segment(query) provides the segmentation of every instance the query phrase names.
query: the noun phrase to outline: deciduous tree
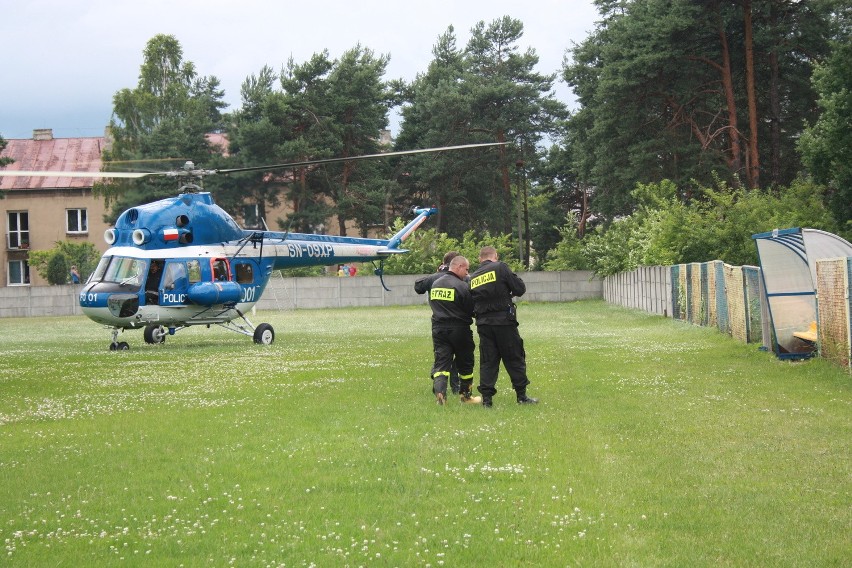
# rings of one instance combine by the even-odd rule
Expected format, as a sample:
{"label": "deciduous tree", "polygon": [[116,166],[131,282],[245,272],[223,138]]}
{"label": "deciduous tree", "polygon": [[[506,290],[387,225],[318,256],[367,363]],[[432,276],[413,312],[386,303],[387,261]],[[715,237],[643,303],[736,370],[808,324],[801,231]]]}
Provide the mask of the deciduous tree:
{"label": "deciduous tree", "polygon": [[846,40],[837,43],[831,57],[816,69],[813,79],[819,95],[818,104],[822,113],[819,118],[803,132],[800,144],[804,161],[815,180],[828,186],[830,203],[836,219],[847,232],[852,234],[852,45]]}
{"label": "deciduous tree", "polygon": [[[208,143],[206,135],[221,128],[221,111],[227,106],[222,100],[224,94],[216,77],[199,77],[193,63],[183,61],[183,51],[176,37],[162,34],[150,39],[145,48],[137,87],[121,89],[113,98],[113,117],[110,123],[111,148],[103,153],[106,168],[116,167],[116,162],[150,160],[154,161],[169,158],[193,161],[204,165],[212,155],[221,151]],[[148,178],[141,181],[114,181],[96,184],[96,191],[104,195],[107,205],[112,204],[113,218],[127,206],[151,201],[173,194],[175,189],[173,181]]]}
{"label": "deciduous tree", "polygon": [[81,281],[85,282],[96,266],[101,254],[91,242],[74,243],[69,241],[57,241],[53,249],[45,250],[33,250],[29,252],[28,261],[31,267],[35,268],[41,276],[51,284],[64,284],[68,282],[70,274],[69,269],[71,265],[77,266],[81,277]]}
{"label": "deciduous tree", "polygon": [[[14,160],[10,158],[6,157],[0,157],[0,168],[4,167],[9,164],[14,162]],[[4,150],[7,145],[6,140],[0,135],[0,153]],[[0,199],[4,198],[4,192],[0,191]]]}

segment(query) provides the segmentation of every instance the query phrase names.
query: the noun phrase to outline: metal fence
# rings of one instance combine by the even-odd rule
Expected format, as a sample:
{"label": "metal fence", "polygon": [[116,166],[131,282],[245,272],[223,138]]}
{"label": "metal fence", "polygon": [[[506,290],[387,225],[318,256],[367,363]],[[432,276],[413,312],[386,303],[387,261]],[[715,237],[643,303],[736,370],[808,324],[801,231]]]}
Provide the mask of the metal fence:
{"label": "metal fence", "polygon": [[817,286],[817,327],[820,355],[852,370],[852,323],[849,316],[852,311],[852,297],[849,292],[849,283],[852,278],[852,258],[839,258],[837,259],[819,260],[816,264]]}
{"label": "metal fence", "polygon": [[[760,270],[753,266],[732,266],[719,261],[712,262],[645,267],[604,278],[603,287],[604,298],[607,302],[689,322],[695,325],[713,327],[743,342],[758,344],[771,349],[772,339],[772,325]],[[852,312],[852,299],[849,292],[849,283],[852,279],[852,258],[817,260],[817,280],[815,284],[818,308],[818,331],[817,354],[852,371],[852,324],[849,317]]]}

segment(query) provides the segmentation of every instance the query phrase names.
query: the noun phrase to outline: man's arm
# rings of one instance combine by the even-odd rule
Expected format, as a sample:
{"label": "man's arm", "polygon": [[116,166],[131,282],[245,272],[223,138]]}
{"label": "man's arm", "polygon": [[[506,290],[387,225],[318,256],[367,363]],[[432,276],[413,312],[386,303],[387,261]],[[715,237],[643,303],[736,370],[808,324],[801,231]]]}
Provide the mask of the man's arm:
{"label": "man's arm", "polygon": [[457,287],[457,292],[460,298],[460,305],[467,315],[474,317],[474,301],[467,282],[461,281],[462,285]]}
{"label": "man's arm", "polygon": [[415,281],[414,287],[416,294],[424,294],[430,291],[435,281],[442,276],[446,274],[446,272],[437,272],[420,278]]}
{"label": "man's arm", "polygon": [[526,291],[526,286],[523,280],[512,271],[507,265],[503,264],[506,278],[506,282],[512,295],[518,297],[523,295]]}

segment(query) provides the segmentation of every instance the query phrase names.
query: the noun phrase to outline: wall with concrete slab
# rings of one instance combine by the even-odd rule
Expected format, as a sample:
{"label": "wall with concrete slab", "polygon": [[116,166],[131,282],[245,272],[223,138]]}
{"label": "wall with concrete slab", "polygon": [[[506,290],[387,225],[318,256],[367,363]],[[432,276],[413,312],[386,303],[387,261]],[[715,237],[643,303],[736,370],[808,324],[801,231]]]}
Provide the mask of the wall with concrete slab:
{"label": "wall with concrete slab", "polygon": [[[338,278],[334,277],[304,278],[291,278],[273,277],[256,309],[277,309],[380,306],[426,304],[426,297],[415,293],[413,285],[420,275],[399,276],[384,276],[389,292],[382,287],[377,277]],[[603,281],[584,271],[566,272],[529,272],[520,274],[527,286],[527,291],[521,300],[535,302],[559,302],[602,297]]]}
{"label": "wall with concrete slab", "polygon": [[83,313],[79,305],[79,293],[82,286],[78,285],[64,285],[62,286],[22,286],[0,287],[0,317],[22,317],[79,315]]}
{"label": "wall with concrete slab", "polygon": [[[413,284],[420,275],[385,276],[384,281],[390,291],[385,290],[376,276],[338,277],[283,277],[275,272],[256,307],[261,310],[304,309],[352,307],[369,307],[424,304],[427,298],[414,292]],[[0,317],[66,316],[82,314],[78,301],[81,285],[29,286],[0,288]],[[529,272],[520,274],[527,286],[527,291],[521,300],[533,302],[560,302],[603,297],[603,281],[590,272],[571,271],[567,272]]]}
{"label": "wall with concrete slab", "polygon": [[671,272],[671,266],[644,266],[628,272],[624,272],[609,276],[604,279],[603,290],[604,299],[609,303],[631,308],[641,309],[647,312],[672,318],[675,311],[672,303],[673,299]]}

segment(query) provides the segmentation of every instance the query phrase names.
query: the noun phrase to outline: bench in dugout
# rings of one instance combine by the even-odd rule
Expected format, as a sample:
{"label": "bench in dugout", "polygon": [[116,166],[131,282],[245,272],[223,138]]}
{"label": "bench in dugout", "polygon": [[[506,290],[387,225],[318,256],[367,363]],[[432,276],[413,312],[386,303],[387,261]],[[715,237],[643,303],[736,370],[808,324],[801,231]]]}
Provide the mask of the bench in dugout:
{"label": "bench in dugout", "polygon": [[818,338],[817,333],[817,325],[816,321],[812,321],[807,331],[803,331],[793,332],[793,336],[804,341],[814,344],[816,343]]}

